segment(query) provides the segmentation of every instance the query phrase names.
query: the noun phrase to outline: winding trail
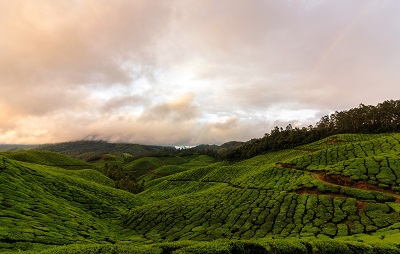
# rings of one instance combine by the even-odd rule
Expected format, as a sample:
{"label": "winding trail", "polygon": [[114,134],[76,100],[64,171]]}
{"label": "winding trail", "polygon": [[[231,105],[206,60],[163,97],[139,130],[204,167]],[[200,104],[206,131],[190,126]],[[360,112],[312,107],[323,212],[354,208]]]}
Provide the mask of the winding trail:
{"label": "winding trail", "polygon": [[321,170],[315,171],[296,167],[295,165],[282,163],[277,163],[276,166],[277,167],[303,171],[310,172],[313,178],[319,181],[332,186],[345,187],[356,188],[354,189],[380,192],[386,194],[392,195],[396,200],[395,202],[400,203],[400,193],[390,190],[381,188],[375,185],[369,183],[365,181],[355,181],[347,177],[340,175],[332,175],[329,177],[333,179],[327,179],[325,171]]}
{"label": "winding trail", "polygon": [[346,187],[348,186],[340,185],[335,183],[329,182],[324,179],[324,173],[321,173],[311,172],[311,174],[313,178],[322,182],[333,186]]}
{"label": "winding trail", "polygon": [[399,193],[396,192],[391,190],[386,190],[378,187],[371,184],[366,185],[368,184],[363,183],[366,188],[361,188],[356,185],[357,186],[352,185],[352,186],[345,185],[341,185],[336,183],[331,182],[325,179],[325,172],[318,173],[314,172],[311,172],[312,177],[315,179],[327,184],[334,186],[345,187],[349,187],[358,189],[363,190],[367,190],[380,192],[391,195],[397,200],[394,202],[400,203],[400,197]]}

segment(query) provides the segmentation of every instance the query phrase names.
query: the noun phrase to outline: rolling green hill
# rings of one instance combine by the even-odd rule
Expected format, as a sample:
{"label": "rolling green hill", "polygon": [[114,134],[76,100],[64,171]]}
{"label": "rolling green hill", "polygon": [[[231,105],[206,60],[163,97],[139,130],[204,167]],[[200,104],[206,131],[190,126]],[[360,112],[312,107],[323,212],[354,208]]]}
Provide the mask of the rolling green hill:
{"label": "rolling green hill", "polygon": [[222,162],[205,155],[151,157],[139,158],[127,163],[120,161],[123,170],[137,172],[139,178],[146,181],[145,190],[137,195],[114,188],[113,181],[96,170],[83,168],[65,169],[53,165],[74,164],[76,159],[40,152],[32,152],[21,159],[19,154],[5,153],[0,156],[0,193],[1,197],[0,222],[0,249],[13,251],[24,250],[45,253],[400,253],[400,134],[337,134],[312,143],[285,150],[270,152],[237,162]]}
{"label": "rolling green hill", "polygon": [[12,160],[4,157],[0,160],[5,162],[0,171],[0,192],[1,198],[0,221],[1,228],[0,243],[0,248],[23,249],[43,245],[61,245],[73,243],[109,242],[113,237],[112,229],[122,229],[116,221],[131,208],[139,202],[140,198],[136,198],[133,194],[113,188],[113,182],[102,174],[93,170],[69,170],[48,166]]}
{"label": "rolling green hill", "polygon": [[155,157],[149,157],[139,158],[134,160],[130,162],[124,163],[122,167],[125,170],[130,172],[136,177],[140,180],[144,180],[147,182],[151,180],[181,172],[190,169],[194,168],[203,167],[211,164],[216,163],[216,159],[210,156],[206,155],[201,155],[191,154],[193,155],[181,156],[175,156],[175,155]]}
{"label": "rolling green hill", "polygon": [[0,152],[4,152],[15,151],[23,149],[29,149],[35,147],[35,145],[27,145],[11,144],[0,144]]}
{"label": "rolling green hill", "polygon": [[45,150],[64,154],[69,156],[88,161],[100,159],[102,155],[107,154],[113,154],[121,156],[125,154],[133,155],[134,156],[144,154],[150,152],[159,151],[165,148],[161,146],[150,146],[134,144],[116,143],[110,143],[103,141],[75,141],[73,142],[68,142],[52,144],[41,145],[36,147],[36,149]]}
{"label": "rolling green hill", "polygon": [[59,153],[46,151],[42,150],[29,150],[27,151],[20,151],[6,152],[0,153],[3,156],[14,160],[44,165],[53,166],[70,169],[77,168],[93,168],[92,165],[80,160],[75,159],[71,157],[63,155]]}

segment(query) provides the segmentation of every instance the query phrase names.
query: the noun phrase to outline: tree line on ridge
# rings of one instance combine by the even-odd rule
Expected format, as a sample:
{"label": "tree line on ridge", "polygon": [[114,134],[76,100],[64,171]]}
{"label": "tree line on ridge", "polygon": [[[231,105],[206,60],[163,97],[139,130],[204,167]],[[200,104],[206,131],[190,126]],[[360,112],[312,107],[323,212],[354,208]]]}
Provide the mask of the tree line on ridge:
{"label": "tree line on ridge", "polygon": [[258,139],[253,139],[236,148],[219,155],[219,159],[233,161],[247,159],[267,152],[291,148],[319,140],[335,134],[355,133],[375,134],[379,133],[400,132],[400,100],[388,100],[380,103],[376,106],[360,104],[359,107],[348,110],[340,111],[324,116],[317,122],[315,126],[311,126],[300,128],[294,127],[290,124],[284,129],[277,126],[263,137]]}

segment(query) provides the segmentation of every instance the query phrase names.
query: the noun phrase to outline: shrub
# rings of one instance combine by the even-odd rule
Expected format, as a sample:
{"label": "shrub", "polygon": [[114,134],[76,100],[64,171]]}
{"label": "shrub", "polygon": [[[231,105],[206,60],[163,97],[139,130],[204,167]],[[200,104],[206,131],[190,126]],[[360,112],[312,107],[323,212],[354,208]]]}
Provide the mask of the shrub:
{"label": "shrub", "polygon": [[121,254],[162,254],[162,249],[158,247],[146,245],[142,246],[128,245],[118,245],[102,244],[104,245],[98,244],[87,244],[89,245],[83,244],[79,245],[79,244],[53,248],[40,253],[47,254],[105,254],[112,254],[116,253]]}
{"label": "shrub", "polygon": [[308,250],[306,246],[300,241],[294,240],[277,240],[269,242],[271,249],[270,253],[273,254],[304,254],[302,253],[307,254]]}
{"label": "shrub", "polygon": [[348,226],[345,224],[337,224],[337,235],[340,236],[347,236],[348,234]]}
{"label": "shrub", "polygon": [[346,195],[362,199],[367,200],[375,200],[376,197],[371,193],[371,192],[358,189],[352,188],[342,188],[341,191],[341,193]]}
{"label": "shrub", "polygon": [[376,200],[380,202],[392,202],[396,200],[395,197],[389,194],[384,193],[380,192],[373,192],[374,195]]}
{"label": "shrub", "polygon": [[323,233],[330,236],[335,236],[337,233],[337,226],[335,224],[331,223],[328,223],[322,226],[322,233]]}
{"label": "shrub", "polygon": [[396,176],[393,174],[392,170],[388,167],[382,167],[380,170],[380,172],[376,177],[378,180],[385,184],[392,185],[394,185],[396,180]]}
{"label": "shrub", "polygon": [[219,254],[241,253],[246,254],[244,253],[267,254],[267,250],[259,244],[255,243],[247,242],[234,241],[220,240],[209,242],[203,242],[179,249],[172,252],[174,254],[200,253]]}
{"label": "shrub", "polygon": [[364,254],[374,254],[374,251],[373,247],[367,244],[356,242],[346,242],[346,243],[348,247],[351,251],[352,253],[357,254],[355,253]]}
{"label": "shrub", "polygon": [[375,252],[381,254],[400,254],[400,250],[394,246],[392,245],[387,245],[382,244],[378,245],[375,245],[374,248]]}
{"label": "shrub", "polygon": [[386,213],[390,212],[390,208],[385,204],[373,203],[368,203],[365,209],[366,209],[367,212],[372,211],[378,211],[382,213]]}
{"label": "shrub", "polygon": [[173,251],[186,247],[190,246],[195,244],[195,242],[191,241],[178,241],[174,242],[169,242],[163,243],[156,245],[159,247],[163,250],[163,253],[170,253]]}
{"label": "shrub", "polygon": [[320,254],[352,254],[352,252],[350,248],[348,247],[346,243],[338,241],[326,240],[328,241],[318,241],[314,242],[314,244],[319,251]]}

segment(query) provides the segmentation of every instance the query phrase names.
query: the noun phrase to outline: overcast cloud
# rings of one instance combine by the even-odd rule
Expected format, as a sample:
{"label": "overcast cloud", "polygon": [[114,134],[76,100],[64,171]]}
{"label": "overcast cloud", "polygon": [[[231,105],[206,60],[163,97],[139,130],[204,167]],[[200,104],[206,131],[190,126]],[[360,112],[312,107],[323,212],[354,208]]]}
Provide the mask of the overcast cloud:
{"label": "overcast cloud", "polygon": [[221,143],[233,140],[243,141],[262,136],[274,126],[291,123],[298,127],[313,124],[323,115],[333,111],[356,107],[361,103],[373,105],[400,95],[400,2],[395,0],[275,0],[221,1],[203,0],[117,0],[112,2],[104,0],[35,0],[0,0],[0,143],[41,143],[77,140],[92,137],[118,142],[169,145],[194,145],[204,143]]}

